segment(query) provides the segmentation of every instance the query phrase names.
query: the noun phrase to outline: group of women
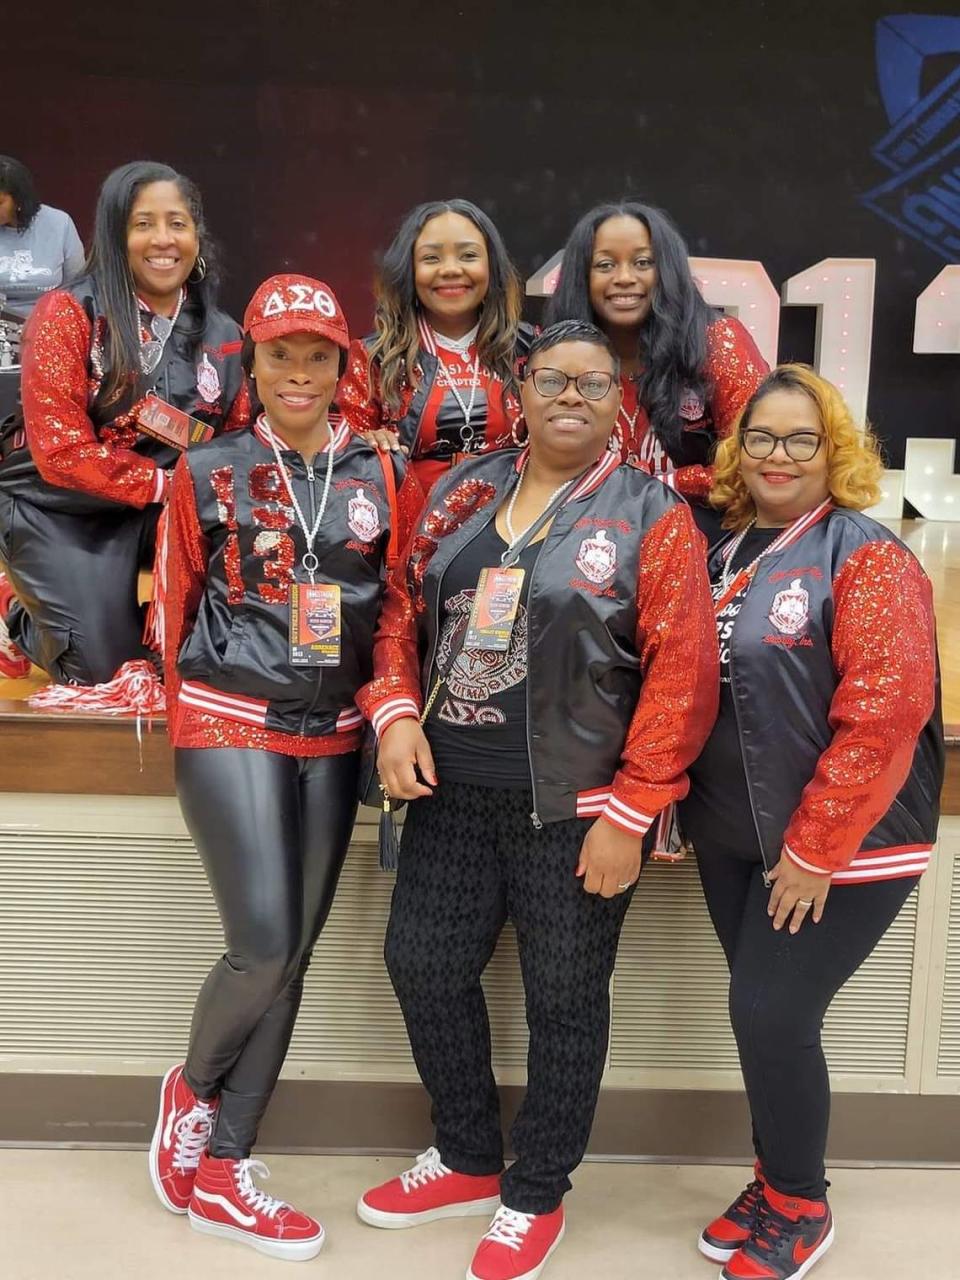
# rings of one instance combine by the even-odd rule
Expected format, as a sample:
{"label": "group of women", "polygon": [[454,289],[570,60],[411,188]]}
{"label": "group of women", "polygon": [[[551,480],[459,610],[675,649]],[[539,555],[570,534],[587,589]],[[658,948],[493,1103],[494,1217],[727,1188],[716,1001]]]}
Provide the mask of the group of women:
{"label": "group of women", "polygon": [[[520,281],[491,220],[464,199],[419,205],[403,222],[378,271],[374,336],[354,341],[332,288],[309,275],[274,275],[250,299],[242,331],[215,307],[216,260],[195,186],[165,166],[130,164],[105,182],[84,277],[38,302],[24,353],[23,420],[8,428],[0,470],[3,662],[36,661],[57,680],[93,684],[144,650],[135,583],[166,507],[160,562],[168,719],[180,801],[221,912],[227,947],[198,996],[186,1059],[164,1076],[149,1169],[160,1201],[200,1231],[241,1241],[277,1259],[310,1259],[324,1243],[319,1221],[260,1189],[252,1150],[293,1030],[310,955],[331,906],[357,806],[363,726],[374,739],[385,794],[408,804],[385,956],[434,1115],[436,1140],[411,1168],[359,1197],[358,1216],[375,1227],[405,1228],[452,1216],[491,1216],[466,1275],[474,1280],[534,1280],[564,1236],[563,1198],[588,1141],[607,1048],[610,980],[624,918],[646,859],[666,847],[671,813],[696,854],[708,907],[731,968],[730,1009],[751,1110],[756,1164],[751,1184],[699,1237],[728,1280],[785,1280],[806,1274],[834,1239],[823,1166],[830,1093],[819,1028],[830,999],[880,940],[927,865],[935,836],[943,758],[930,584],[908,549],[862,511],[877,501],[881,465],[873,436],[857,430],[837,390],[802,365],[768,370],[743,327],[706,307],[690,275],[683,239],[664,213],[634,201],[592,209],[574,228],[541,332],[522,323]],[[506,920],[516,924],[530,1035],[527,1094],[510,1136],[515,1160],[506,1168],[481,977]]]}

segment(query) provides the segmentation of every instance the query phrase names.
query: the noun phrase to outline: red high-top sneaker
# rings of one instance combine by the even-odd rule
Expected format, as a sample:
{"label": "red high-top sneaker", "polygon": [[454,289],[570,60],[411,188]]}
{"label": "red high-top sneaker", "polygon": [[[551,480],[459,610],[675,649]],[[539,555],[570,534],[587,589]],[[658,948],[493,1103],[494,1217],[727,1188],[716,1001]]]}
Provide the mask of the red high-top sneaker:
{"label": "red high-top sneaker", "polygon": [[758,1161],[754,1168],[754,1178],[735,1201],[703,1230],[698,1241],[698,1250],[712,1261],[726,1262],[751,1236],[756,1225],[759,1203],[764,1183],[760,1165]]}
{"label": "red high-top sneaker", "polygon": [[183,1077],[183,1064],[169,1068],[162,1082],[158,1117],[149,1153],[149,1171],[154,1188],[164,1208],[179,1214],[187,1213],[200,1158],[209,1140],[218,1104],[216,1099],[205,1101],[196,1097]]}
{"label": "red high-top sneaker", "polygon": [[525,1214],[502,1206],[498,1211],[488,1231],[479,1244],[470,1268],[466,1274],[466,1280],[537,1280],[551,1255],[561,1242],[565,1227],[563,1206],[550,1213],[537,1215]]}
{"label": "red high-top sneaker", "polygon": [[265,1178],[270,1177],[267,1167],[258,1160],[218,1159],[205,1154],[201,1159],[188,1212],[190,1226],[198,1231],[239,1241],[268,1256],[291,1261],[309,1260],[318,1254],[324,1242],[324,1231],[319,1222],[282,1201],[269,1196],[254,1184],[252,1174]]}
{"label": "red high-top sneaker", "polygon": [[30,660],[10,638],[6,623],[6,618],[15,596],[4,572],[0,568],[0,676],[12,679],[25,678],[29,673],[32,665]]}
{"label": "red high-top sneaker", "polygon": [[721,1272],[722,1280],[798,1280],[807,1274],[833,1243],[834,1228],[831,1210],[826,1200],[807,1200],[781,1195],[766,1184],[760,1201],[757,1224],[749,1241],[733,1255]]}
{"label": "red high-top sneaker", "polygon": [[418,1157],[414,1166],[396,1177],[364,1193],[357,1204],[358,1217],[370,1225],[385,1228],[405,1228],[444,1218],[490,1215],[499,1207],[500,1175],[474,1176],[455,1172],[443,1165],[437,1148],[431,1148]]}

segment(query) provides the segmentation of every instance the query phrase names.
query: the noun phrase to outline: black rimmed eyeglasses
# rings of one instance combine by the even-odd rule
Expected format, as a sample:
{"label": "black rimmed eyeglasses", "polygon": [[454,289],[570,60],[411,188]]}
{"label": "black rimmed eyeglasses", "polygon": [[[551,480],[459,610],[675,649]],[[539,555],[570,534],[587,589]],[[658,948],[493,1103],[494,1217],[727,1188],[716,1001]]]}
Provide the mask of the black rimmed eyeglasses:
{"label": "black rimmed eyeglasses", "polygon": [[782,443],[787,456],[795,462],[804,462],[812,460],[821,447],[823,436],[816,432],[802,431],[781,435],[759,428],[747,428],[740,433],[741,446],[746,454],[755,460],[765,460],[775,452],[778,444]]}
{"label": "black rimmed eyeglasses", "polygon": [[575,376],[569,375],[558,369],[540,367],[531,373],[530,378],[537,392],[546,398],[555,398],[564,393],[571,382],[575,384],[579,393],[585,400],[601,400],[610,391],[614,381],[613,375],[605,371],[587,371]]}

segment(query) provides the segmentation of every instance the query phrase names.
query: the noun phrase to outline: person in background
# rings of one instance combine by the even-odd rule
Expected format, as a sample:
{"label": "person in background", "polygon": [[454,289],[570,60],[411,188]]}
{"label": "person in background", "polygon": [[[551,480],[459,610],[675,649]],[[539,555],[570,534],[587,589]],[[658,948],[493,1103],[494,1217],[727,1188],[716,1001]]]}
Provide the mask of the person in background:
{"label": "person in background", "polygon": [[723,512],[726,534],[709,561],[721,655],[721,711],[704,750],[690,769],[691,790],[680,806],[681,825],[694,846],[706,901],[731,971],[729,1007],[752,1117],[756,1167],[750,1186],[700,1236],[700,1251],[724,1265],[723,1280],[797,1280],[822,1257],[834,1238],[824,1165],[830,1105],[829,1078],[821,1041],[821,1025],[833,998],[881,941],[927,866],[936,835],[944,756],[931,586],[914,555],[885,527],[862,513],[878,500],[882,466],[873,434],[858,430],[837,388],[803,365],[775,368],[747,403],[738,429],[718,446],[711,500]]}
{"label": "person in background", "polygon": [[196,1001],[186,1061],[165,1073],[148,1167],[160,1202],[202,1232],[240,1241],[273,1258],[304,1261],[320,1251],[325,1233],[316,1219],[261,1191],[253,1179],[266,1170],[250,1156],[294,1029],[312,949],[330,910],[354,821],[362,718],[353,697],[372,674],[372,648],[388,548],[405,538],[422,498],[401,457],[376,452],[349,431],[331,409],[349,340],[345,318],[329,286],[305,276],[279,275],[262,282],[246,310],[244,360],[264,410],[250,429],[190,450],[175,470],[167,543],[168,589],[164,605],[168,711],[178,797],[217,902],[226,936],[226,954],[214,965]]}
{"label": "person in background", "polygon": [[[409,1227],[444,1217],[495,1214],[467,1272],[471,1280],[516,1280],[537,1275],[564,1235],[563,1198],[589,1137],[607,1050],[610,980],[622,925],[657,813],[687,791],[686,770],[706,739],[716,711],[718,665],[701,540],[685,502],[608,448],[620,405],[617,357],[605,335],[591,324],[565,321],[537,336],[524,369],[521,395],[529,445],[469,460],[435,484],[407,560],[390,578],[375,646],[375,678],[357,697],[378,734],[380,775],[390,795],[410,799],[385,947],[387,966],[401,1005],[418,1069],[433,1103],[436,1142],[411,1169],[360,1197],[358,1215],[374,1227]],[[506,1173],[487,1015],[480,979],[507,918],[516,924],[530,1038],[527,1094],[511,1133],[517,1159]]]}
{"label": "person in background", "polygon": [[11,423],[0,442],[0,621],[0,675],[26,675],[31,661],[61,684],[94,685],[110,680],[123,662],[146,655],[138,590],[138,570],[153,563],[156,525],[180,449],[167,438],[146,433],[146,422],[177,417],[193,433],[214,434],[248,423],[249,397],[240,361],[240,328],[216,306],[217,265],[196,185],[164,164],[136,161],[111,172],[100,190],[92,247],[84,275],[70,287],[44,294],[28,321],[23,358],[23,428]]}
{"label": "person in background", "polygon": [[717,314],[703,299],[691,273],[686,244],[668,214],[652,206],[631,200],[595,206],[577,222],[565,247],[559,284],[546,306],[545,323],[572,318],[595,322],[609,337],[621,359],[623,399],[617,426],[624,458],[634,458],[693,503],[698,522],[709,536],[719,532],[719,524],[705,504],[712,480],[710,464],[717,441],[729,435],[743,407],[768,369],[746,328],[735,318]]}
{"label": "person in background", "polygon": [[47,292],[69,284],[84,268],[84,250],[73,221],[66,212],[40,203],[31,173],[20,161],[8,156],[0,156],[0,295],[3,299],[2,310],[24,319],[28,317],[37,301]]}
{"label": "person in background", "polygon": [[465,199],[421,203],[407,215],[383,258],[375,283],[375,335],[353,343],[338,401],[350,425],[382,447],[407,451],[425,493],[438,477],[462,458],[512,445],[519,408],[510,390],[518,362],[524,358],[533,330],[520,322],[522,287],[496,226],[482,210]]}

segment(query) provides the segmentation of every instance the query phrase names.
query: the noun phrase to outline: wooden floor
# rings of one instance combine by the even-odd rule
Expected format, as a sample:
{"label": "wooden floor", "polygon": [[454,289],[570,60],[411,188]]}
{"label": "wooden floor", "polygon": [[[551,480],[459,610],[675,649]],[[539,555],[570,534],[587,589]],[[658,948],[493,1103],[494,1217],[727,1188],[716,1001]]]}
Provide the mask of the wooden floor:
{"label": "wooden floor", "polygon": [[[890,528],[900,536],[918,557],[932,581],[937,614],[944,700],[944,720],[950,736],[960,736],[960,523],[903,520],[886,522]],[[36,670],[29,680],[13,681],[0,679],[0,699],[21,700],[29,696],[44,680],[43,674]]]}

